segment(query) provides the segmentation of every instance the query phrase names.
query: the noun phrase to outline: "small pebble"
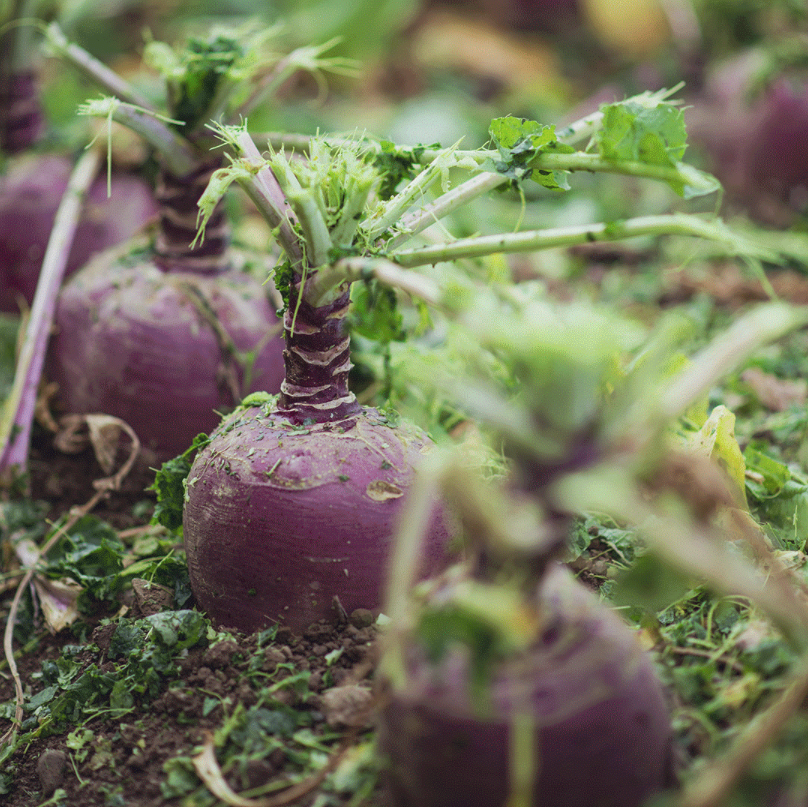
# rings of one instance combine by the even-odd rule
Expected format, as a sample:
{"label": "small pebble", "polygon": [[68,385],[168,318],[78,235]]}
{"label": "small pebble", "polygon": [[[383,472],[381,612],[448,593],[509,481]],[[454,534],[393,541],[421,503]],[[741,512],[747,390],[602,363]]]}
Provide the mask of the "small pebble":
{"label": "small pebble", "polygon": [[327,723],[333,729],[356,728],[367,728],[371,726],[372,711],[371,707],[373,696],[371,692],[367,687],[351,684],[332,688],[320,696],[320,704]]}

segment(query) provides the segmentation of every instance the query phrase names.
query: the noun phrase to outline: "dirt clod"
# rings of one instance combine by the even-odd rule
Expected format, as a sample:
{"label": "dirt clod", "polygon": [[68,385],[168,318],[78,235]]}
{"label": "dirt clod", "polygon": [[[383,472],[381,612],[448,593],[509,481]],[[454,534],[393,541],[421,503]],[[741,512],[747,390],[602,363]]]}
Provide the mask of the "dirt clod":
{"label": "dirt clod", "polygon": [[368,687],[352,684],[347,684],[329,690],[320,697],[320,705],[326,721],[329,726],[334,729],[357,728],[369,728],[373,695]]}
{"label": "dirt clod", "polygon": [[41,753],[37,762],[36,770],[44,797],[49,797],[64,783],[67,763],[67,756],[65,752],[53,749],[47,749]]}

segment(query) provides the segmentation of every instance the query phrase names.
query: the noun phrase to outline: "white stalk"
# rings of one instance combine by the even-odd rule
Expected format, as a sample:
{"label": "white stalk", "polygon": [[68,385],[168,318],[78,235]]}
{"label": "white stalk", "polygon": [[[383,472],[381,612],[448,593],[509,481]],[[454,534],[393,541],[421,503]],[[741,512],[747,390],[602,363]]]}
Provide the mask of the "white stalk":
{"label": "white stalk", "polygon": [[102,157],[98,149],[93,148],[84,153],[74,168],[57,212],[44,257],[23,344],[17,363],[13,385],[0,418],[0,471],[5,473],[14,469],[23,473],[26,467],[37,393],[54,316],[57,296],[61,286],[85,197],[101,165]]}

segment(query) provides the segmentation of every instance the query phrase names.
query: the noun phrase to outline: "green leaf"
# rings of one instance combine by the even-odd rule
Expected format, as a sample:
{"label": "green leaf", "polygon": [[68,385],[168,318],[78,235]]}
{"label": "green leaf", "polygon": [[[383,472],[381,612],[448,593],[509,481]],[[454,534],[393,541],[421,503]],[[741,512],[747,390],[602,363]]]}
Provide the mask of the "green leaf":
{"label": "green leaf", "polygon": [[192,458],[196,451],[209,443],[208,435],[200,434],[194,438],[191,446],[181,455],[164,463],[156,473],[155,481],[148,489],[156,492],[157,502],[152,519],[152,523],[161,525],[172,532],[176,533],[181,529],[185,496],[185,483],[191,468]]}
{"label": "green leaf", "polygon": [[676,177],[668,181],[675,192],[685,198],[708,194],[720,189],[720,182],[710,175],[682,162],[687,145],[687,140],[684,115],[680,108],[670,103],[663,102],[651,107],[636,101],[629,100],[602,106],[603,117],[602,126],[593,137],[600,156],[611,162],[637,162],[676,169]]}
{"label": "green leaf", "polygon": [[492,120],[489,131],[500,156],[500,161],[490,161],[483,166],[484,170],[491,170],[508,177],[518,184],[528,178],[549,189],[560,190],[568,190],[570,186],[566,177],[569,172],[540,169],[533,166],[536,157],[548,151],[559,153],[573,153],[575,148],[559,142],[555,133],[555,126],[541,124],[535,121],[508,116]]}
{"label": "green leaf", "polygon": [[437,149],[441,147],[437,143],[427,146],[419,145],[409,149],[400,148],[390,141],[382,140],[379,145],[380,149],[373,157],[373,164],[383,177],[378,190],[378,195],[382,201],[392,197],[401,181],[412,178],[420,167],[420,157],[426,149]]}
{"label": "green leaf", "polygon": [[682,110],[670,104],[663,104],[650,108],[632,101],[603,105],[603,126],[596,132],[595,139],[599,152],[604,159],[615,161],[637,161],[655,165],[675,166],[683,158],[686,147],[686,132]]}
{"label": "green leaf", "polygon": [[735,436],[735,415],[723,404],[714,408],[701,428],[689,436],[687,442],[690,447],[714,460],[722,468],[733,485],[741,503],[746,506],[746,469],[745,460]]}
{"label": "green leaf", "polygon": [[123,587],[123,557],[126,550],[114,531],[109,525],[92,515],[86,515],[76,522],[69,534],[59,540],[48,554],[43,573],[51,579],[70,578],[84,588],[79,597],[79,607],[85,610],[100,602],[111,602]]}

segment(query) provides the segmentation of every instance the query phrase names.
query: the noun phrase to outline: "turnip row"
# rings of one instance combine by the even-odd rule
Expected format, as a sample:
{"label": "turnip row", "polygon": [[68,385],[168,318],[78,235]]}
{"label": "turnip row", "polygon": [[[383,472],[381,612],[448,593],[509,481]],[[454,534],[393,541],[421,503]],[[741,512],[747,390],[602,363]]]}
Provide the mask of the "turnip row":
{"label": "turnip row", "polygon": [[[37,154],[32,152],[40,141],[44,123],[40,104],[36,60],[37,49],[31,41],[30,21],[10,27],[3,36],[3,55],[0,59],[0,148],[10,157],[5,172],[0,179],[0,312],[19,312],[20,306],[32,303],[41,264],[59,203],[67,187],[73,161],[66,154]],[[71,249],[66,269],[68,275],[86,263],[94,253],[119,243],[135,234],[156,212],[156,206],[147,183],[135,174],[115,170],[108,183],[100,175],[91,189]]]}
{"label": "turnip row", "polygon": [[[221,138],[234,154],[230,166],[215,173],[202,200],[202,238],[218,199],[231,182],[238,181],[268,220],[288,258],[275,277],[285,301],[286,374],[279,396],[244,407],[223,421],[197,455],[186,480],[184,539],[196,601],[217,622],[248,631],[279,620],[298,629],[317,618],[340,616],[335,596],[343,609],[380,607],[384,560],[400,502],[409,486],[413,462],[429,446],[426,437],[358,404],[346,387],[351,353],[343,328],[350,282],[381,276],[435,302],[442,297],[425,277],[409,275],[395,265],[418,266],[439,261],[549,245],[670,232],[706,236],[737,249],[739,240],[717,223],[683,215],[653,217],[560,233],[528,232],[467,239],[443,245],[405,250],[401,246],[431,223],[501,182],[535,179],[547,187],[562,188],[571,169],[634,171],[668,181],[684,195],[713,191],[715,182],[678,161],[683,148],[656,135],[660,145],[650,166],[634,158],[631,144],[621,151],[612,130],[599,138],[605,156],[575,153],[555,139],[551,128],[505,118],[493,126],[501,151],[480,156],[450,148],[429,155],[397,153],[401,160],[384,160],[396,147],[362,140],[316,138],[308,141],[305,160],[275,152],[265,161],[243,127],[220,127]],[[646,97],[635,109],[629,105],[619,124],[637,124],[637,139],[654,137],[644,111],[658,107],[662,99]],[[446,530],[433,520],[420,570],[434,568],[445,548]],[[445,181],[452,167],[475,175],[451,189]],[[404,175],[388,176],[389,164],[410,166]],[[426,195],[440,183],[445,187],[432,203],[425,202]],[[571,127],[570,138],[581,138],[581,127]]]}

